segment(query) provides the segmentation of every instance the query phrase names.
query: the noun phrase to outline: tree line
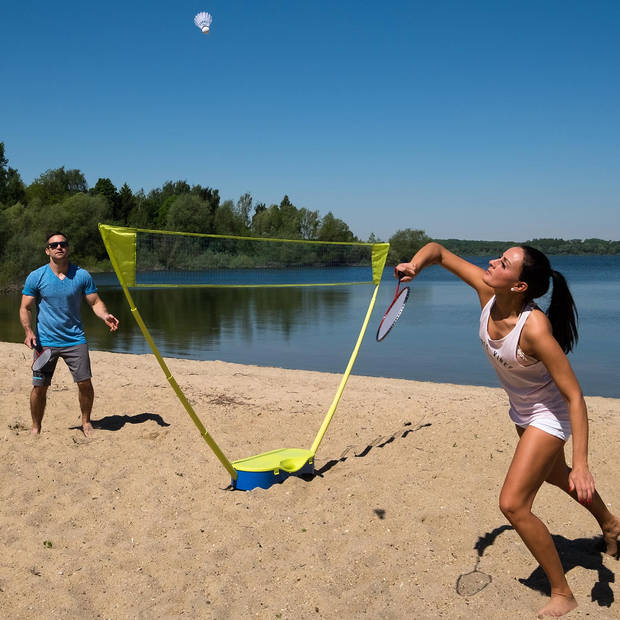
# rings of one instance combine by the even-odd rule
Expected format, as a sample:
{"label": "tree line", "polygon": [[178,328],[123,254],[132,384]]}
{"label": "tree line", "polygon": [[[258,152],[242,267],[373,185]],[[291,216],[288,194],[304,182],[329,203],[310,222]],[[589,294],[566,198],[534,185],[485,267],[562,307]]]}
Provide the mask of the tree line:
{"label": "tree line", "polygon": [[[330,212],[322,216],[318,211],[295,206],[286,194],[278,205],[256,202],[248,192],[235,201],[221,199],[218,189],[200,185],[191,185],[183,180],[165,182],[162,186],[146,192],[142,189],[134,193],[126,182],[118,189],[109,178],[102,177],[90,188],[81,170],[62,167],[45,171],[29,185],[25,185],[17,169],[9,166],[4,143],[0,141],[0,286],[20,285],[27,273],[46,261],[42,249],[47,233],[60,230],[66,233],[71,242],[73,261],[92,271],[110,271],[111,267],[97,228],[99,222],[139,228],[247,236],[328,241],[381,241],[373,234],[366,240],[358,239],[351,231],[348,224]],[[550,254],[620,254],[620,242],[597,239],[575,240],[537,239],[527,242]],[[388,241],[391,245],[388,263],[394,264],[408,259],[425,243],[431,240],[424,231],[407,228],[396,232]],[[511,242],[466,241],[454,239],[439,240],[451,250],[462,255],[492,255],[501,253]]]}

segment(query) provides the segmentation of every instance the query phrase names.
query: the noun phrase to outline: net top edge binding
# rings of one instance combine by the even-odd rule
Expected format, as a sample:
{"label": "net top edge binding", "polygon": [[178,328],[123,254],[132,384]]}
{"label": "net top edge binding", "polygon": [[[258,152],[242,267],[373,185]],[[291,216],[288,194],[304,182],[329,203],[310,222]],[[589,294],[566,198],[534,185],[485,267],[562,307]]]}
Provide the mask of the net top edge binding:
{"label": "net top edge binding", "polygon": [[169,231],[149,229],[114,227],[115,228],[126,230],[132,230],[137,233],[161,235],[167,235],[224,239],[230,239],[250,241],[290,243],[320,245],[333,245],[356,246],[368,247],[381,246],[389,246],[389,242],[352,242],[311,240],[299,239],[289,239],[269,237],[259,237],[235,235],[225,235],[209,233],[201,233],[174,231]]}

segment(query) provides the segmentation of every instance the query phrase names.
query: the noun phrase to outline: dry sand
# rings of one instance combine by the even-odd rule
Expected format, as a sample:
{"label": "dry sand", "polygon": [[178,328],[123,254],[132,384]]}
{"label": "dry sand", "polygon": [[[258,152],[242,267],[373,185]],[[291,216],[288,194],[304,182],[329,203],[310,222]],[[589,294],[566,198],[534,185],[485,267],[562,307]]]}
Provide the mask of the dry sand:
{"label": "dry sand", "polygon": [[[507,399],[500,389],[352,376],[316,458],[317,475],[310,479],[292,478],[269,489],[246,492],[226,490],[230,480],[177,399],[153,356],[92,352],[96,399],[92,417],[98,431],[88,441],[80,431],[77,391],[63,362],[59,363],[40,437],[29,435],[30,352],[21,344],[0,343],[1,505],[0,617],[5,618],[438,618],[532,618],[545,601],[546,582],[538,566],[497,508],[497,496],[517,438],[507,415]],[[213,437],[231,461],[276,448],[310,446],[340,381],[339,375],[210,362],[168,360],[171,370]],[[544,487],[534,508],[548,525],[560,549],[579,607],[569,618],[620,618],[619,562],[601,553],[597,524],[583,508],[555,488]],[[587,398],[591,421],[590,464],[602,495],[615,512],[620,512],[620,399]]]}

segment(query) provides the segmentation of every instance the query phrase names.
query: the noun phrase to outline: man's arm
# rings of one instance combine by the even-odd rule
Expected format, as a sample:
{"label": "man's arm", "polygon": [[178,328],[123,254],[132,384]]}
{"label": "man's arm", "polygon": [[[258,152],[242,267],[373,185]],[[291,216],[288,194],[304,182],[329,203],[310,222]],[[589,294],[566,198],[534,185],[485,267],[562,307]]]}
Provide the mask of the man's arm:
{"label": "man's arm", "polygon": [[22,299],[19,312],[20,321],[25,333],[24,344],[32,349],[37,346],[36,336],[32,328],[32,309],[35,304],[35,297],[27,295],[22,295]]}
{"label": "man's arm", "polygon": [[103,301],[96,292],[85,296],[88,303],[91,307],[95,315],[104,321],[111,331],[116,331],[118,328],[119,322],[116,317],[108,312]]}

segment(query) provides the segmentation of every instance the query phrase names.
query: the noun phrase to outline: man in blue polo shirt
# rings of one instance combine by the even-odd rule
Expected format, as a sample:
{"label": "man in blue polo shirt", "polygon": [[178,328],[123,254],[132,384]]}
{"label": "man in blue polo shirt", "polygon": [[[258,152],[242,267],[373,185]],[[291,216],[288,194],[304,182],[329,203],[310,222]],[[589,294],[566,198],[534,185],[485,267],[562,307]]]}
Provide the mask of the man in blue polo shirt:
{"label": "man in blue polo shirt", "polygon": [[[119,321],[107,309],[99,296],[91,275],[85,270],[69,262],[69,247],[66,235],[60,231],[48,236],[45,251],[49,258],[49,263],[31,272],[25,282],[20,309],[20,320],[25,332],[25,343],[31,350],[40,347],[52,349],[50,360],[38,371],[33,371],[33,388],[30,398],[30,405],[33,424],[31,433],[39,435],[46,404],[47,391],[52,379],[58,358],[62,357],[67,364],[74,380],[78,387],[83,432],[88,438],[92,435],[93,429],[90,418],[94,397],[88,347],[81,319],[81,304],[83,295],[95,314],[114,332],[118,329]],[[32,309],[37,306],[36,328],[32,330]]]}

